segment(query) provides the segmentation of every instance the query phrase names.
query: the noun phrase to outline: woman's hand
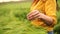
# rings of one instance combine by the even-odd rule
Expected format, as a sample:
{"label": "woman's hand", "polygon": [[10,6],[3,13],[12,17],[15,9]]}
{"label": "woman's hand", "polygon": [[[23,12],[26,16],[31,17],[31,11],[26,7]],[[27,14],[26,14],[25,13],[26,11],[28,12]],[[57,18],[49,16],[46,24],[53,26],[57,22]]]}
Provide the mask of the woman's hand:
{"label": "woman's hand", "polygon": [[39,12],[40,11],[35,10],[31,12],[27,15],[27,19],[30,20],[34,20],[36,18],[41,19],[43,21],[49,26],[53,24],[53,19],[50,17],[44,14]]}
{"label": "woman's hand", "polygon": [[27,16],[28,21],[29,20],[33,20],[33,19],[41,17],[40,16],[40,12],[37,10],[33,10],[35,11],[31,11]]}

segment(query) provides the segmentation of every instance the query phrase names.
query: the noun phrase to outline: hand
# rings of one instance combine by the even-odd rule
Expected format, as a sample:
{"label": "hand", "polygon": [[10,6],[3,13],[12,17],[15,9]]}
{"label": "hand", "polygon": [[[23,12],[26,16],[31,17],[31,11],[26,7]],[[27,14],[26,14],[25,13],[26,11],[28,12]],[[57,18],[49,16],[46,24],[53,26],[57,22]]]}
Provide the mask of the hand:
{"label": "hand", "polygon": [[51,17],[39,12],[40,11],[35,10],[31,12],[27,15],[27,19],[30,20],[34,20],[35,18],[42,19],[42,21],[45,21],[43,22],[49,26],[52,24],[53,24],[54,21]]}
{"label": "hand", "polygon": [[40,12],[36,10],[35,10],[31,12],[27,15],[27,19],[30,20],[32,20],[36,18],[39,18],[40,16]]}

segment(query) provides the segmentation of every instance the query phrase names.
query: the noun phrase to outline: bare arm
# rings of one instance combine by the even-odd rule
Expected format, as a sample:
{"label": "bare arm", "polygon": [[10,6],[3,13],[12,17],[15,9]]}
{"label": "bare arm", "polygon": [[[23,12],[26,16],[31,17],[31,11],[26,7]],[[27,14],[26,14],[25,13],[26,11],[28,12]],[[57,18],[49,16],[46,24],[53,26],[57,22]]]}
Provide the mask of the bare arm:
{"label": "bare arm", "polygon": [[40,11],[35,10],[31,12],[27,15],[27,19],[30,20],[35,20],[33,19],[37,18],[45,22],[45,25],[46,23],[49,27],[53,22],[53,19],[50,17],[45,15],[45,14],[38,12]]}
{"label": "bare arm", "polygon": [[46,24],[49,26],[52,25],[53,21],[53,19],[52,18],[41,13],[40,14],[39,19],[43,20],[45,23]]}

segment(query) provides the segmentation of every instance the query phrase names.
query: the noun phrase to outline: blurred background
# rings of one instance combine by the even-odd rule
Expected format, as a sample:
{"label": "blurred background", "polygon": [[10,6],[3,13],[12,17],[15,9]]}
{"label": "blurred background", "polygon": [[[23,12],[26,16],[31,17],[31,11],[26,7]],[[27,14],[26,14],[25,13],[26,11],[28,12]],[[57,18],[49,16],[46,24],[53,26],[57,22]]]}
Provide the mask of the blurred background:
{"label": "blurred background", "polygon": [[[47,34],[46,30],[41,27],[38,28],[31,25],[30,23],[31,22],[26,19],[27,12],[28,13],[30,11],[30,7],[32,2],[32,0],[0,0],[0,34]],[[57,21],[58,21],[56,26],[54,28],[54,33],[56,34],[60,34],[60,0],[56,1],[58,2],[57,13]]]}

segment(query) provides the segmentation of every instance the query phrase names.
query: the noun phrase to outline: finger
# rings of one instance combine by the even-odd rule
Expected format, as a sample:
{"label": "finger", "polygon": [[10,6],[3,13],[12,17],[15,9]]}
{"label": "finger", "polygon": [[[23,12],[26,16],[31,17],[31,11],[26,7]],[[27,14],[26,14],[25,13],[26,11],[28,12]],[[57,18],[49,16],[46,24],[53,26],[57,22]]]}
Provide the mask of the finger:
{"label": "finger", "polygon": [[27,17],[28,20],[30,20],[34,17]]}
{"label": "finger", "polygon": [[32,17],[27,17],[28,20],[32,20],[34,18]]}
{"label": "finger", "polygon": [[27,15],[27,19],[29,20],[35,17],[32,17],[36,15],[39,14],[39,11],[35,10],[34,11]]}
{"label": "finger", "polygon": [[40,14],[36,12],[37,13],[34,13],[28,16],[29,17],[35,17],[33,16]]}
{"label": "finger", "polygon": [[29,17],[30,20],[32,20],[39,17],[41,15],[39,14],[36,15],[32,17]]}
{"label": "finger", "polygon": [[34,18],[39,18],[40,14],[38,14],[33,17]]}
{"label": "finger", "polygon": [[31,12],[27,15],[28,16],[36,12],[37,11],[33,11]]}
{"label": "finger", "polygon": [[35,10],[33,11],[32,11],[26,16],[28,16],[36,12],[39,13],[39,11]]}

